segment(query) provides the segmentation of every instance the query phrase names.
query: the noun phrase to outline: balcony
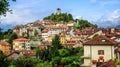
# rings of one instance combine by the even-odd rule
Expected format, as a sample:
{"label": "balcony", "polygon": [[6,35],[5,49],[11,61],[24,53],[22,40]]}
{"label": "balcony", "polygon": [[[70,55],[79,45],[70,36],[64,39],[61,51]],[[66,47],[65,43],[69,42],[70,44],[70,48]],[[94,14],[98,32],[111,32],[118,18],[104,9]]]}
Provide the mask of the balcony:
{"label": "balcony", "polygon": [[90,59],[90,56],[88,55],[86,56],[81,56],[81,58],[88,59]]}
{"label": "balcony", "polygon": [[79,66],[86,67],[90,67],[90,64],[83,64]]}

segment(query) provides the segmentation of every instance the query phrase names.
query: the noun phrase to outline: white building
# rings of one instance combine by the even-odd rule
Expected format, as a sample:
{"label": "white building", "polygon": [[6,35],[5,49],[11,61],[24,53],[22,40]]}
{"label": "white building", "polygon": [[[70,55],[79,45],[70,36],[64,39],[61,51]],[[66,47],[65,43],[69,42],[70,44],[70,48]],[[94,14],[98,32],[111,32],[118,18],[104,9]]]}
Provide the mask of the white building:
{"label": "white building", "polygon": [[114,58],[114,49],[117,44],[117,42],[108,38],[105,36],[101,36],[103,35],[99,36],[96,38],[90,40],[85,43],[84,44],[84,56],[81,57],[84,58],[84,64],[80,65],[82,66],[95,67],[97,66],[95,65],[99,62],[104,62]]}
{"label": "white building", "polygon": [[49,26],[45,28],[42,32],[42,37],[46,42],[48,40],[48,36],[53,36],[62,32],[62,31],[66,31],[67,30],[67,26]]}
{"label": "white building", "polygon": [[14,40],[13,41],[13,49],[16,50],[30,50],[31,48],[30,44],[30,40],[25,38],[19,38]]}

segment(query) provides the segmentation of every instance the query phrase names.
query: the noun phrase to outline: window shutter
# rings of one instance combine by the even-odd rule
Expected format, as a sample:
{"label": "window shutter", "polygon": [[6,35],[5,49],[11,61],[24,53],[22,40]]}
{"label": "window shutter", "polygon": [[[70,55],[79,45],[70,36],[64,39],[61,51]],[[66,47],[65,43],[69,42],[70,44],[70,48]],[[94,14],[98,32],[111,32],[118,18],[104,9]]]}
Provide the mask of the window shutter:
{"label": "window shutter", "polygon": [[104,50],[102,50],[103,56],[104,54]]}
{"label": "window shutter", "polygon": [[100,54],[100,50],[98,50],[98,56]]}

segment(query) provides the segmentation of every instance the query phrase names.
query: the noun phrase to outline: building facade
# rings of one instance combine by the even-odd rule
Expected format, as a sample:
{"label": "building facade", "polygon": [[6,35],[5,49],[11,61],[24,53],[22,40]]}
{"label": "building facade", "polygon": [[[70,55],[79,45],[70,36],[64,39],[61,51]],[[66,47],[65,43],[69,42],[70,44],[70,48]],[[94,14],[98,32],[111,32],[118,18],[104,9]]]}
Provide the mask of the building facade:
{"label": "building facade", "polygon": [[25,38],[19,38],[14,40],[13,41],[13,49],[16,50],[30,50],[31,48],[30,44],[30,40]]}
{"label": "building facade", "polygon": [[104,62],[114,58],[114,49],[117,44],[117,42],[108,38],[105,36],[101,36],[103,35],[99,36],[96,38],[90,40],[85,43],[84,44],[84,56],[81,57],[84,58],[84,64],[81,66],[85,66],[94,67],[97,63],[98,62]]}
{"label": "building facade", "polygon": [[0,41],[0,50],[4,52],[2,53],[6,53],[4,54],[9,55],[11,51],[11,48],[9,43],[7,42],[2,41],[1,43]]}

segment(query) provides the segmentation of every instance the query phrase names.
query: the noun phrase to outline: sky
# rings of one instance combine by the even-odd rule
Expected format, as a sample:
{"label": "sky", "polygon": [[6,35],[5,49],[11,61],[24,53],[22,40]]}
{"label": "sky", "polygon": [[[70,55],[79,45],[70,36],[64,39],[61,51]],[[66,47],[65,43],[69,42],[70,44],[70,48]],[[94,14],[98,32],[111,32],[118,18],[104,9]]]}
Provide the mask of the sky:
{"label": "sky", "polygon": [[71,13],[73,15],[74,19],[83,19],[87,20],[92,23],[95,24],[96,24],[100,27],[107,27],[120,25],[120,0],[18,0],[15,2],[10,2],[10,9],[13,9],[12,14],[8,13],[7,12],[7,16],[5,17],[2,16],[0,20],[1,21],[1,25],[0,26],[4,28],[5,29],[11,28],[16,25],[26,24],[38,20],[42,21],[44,17],[49,16],[47,15],[51,15],[51,13],[56,13],[56,9],[59,8],[61,8],[62,13]]}

